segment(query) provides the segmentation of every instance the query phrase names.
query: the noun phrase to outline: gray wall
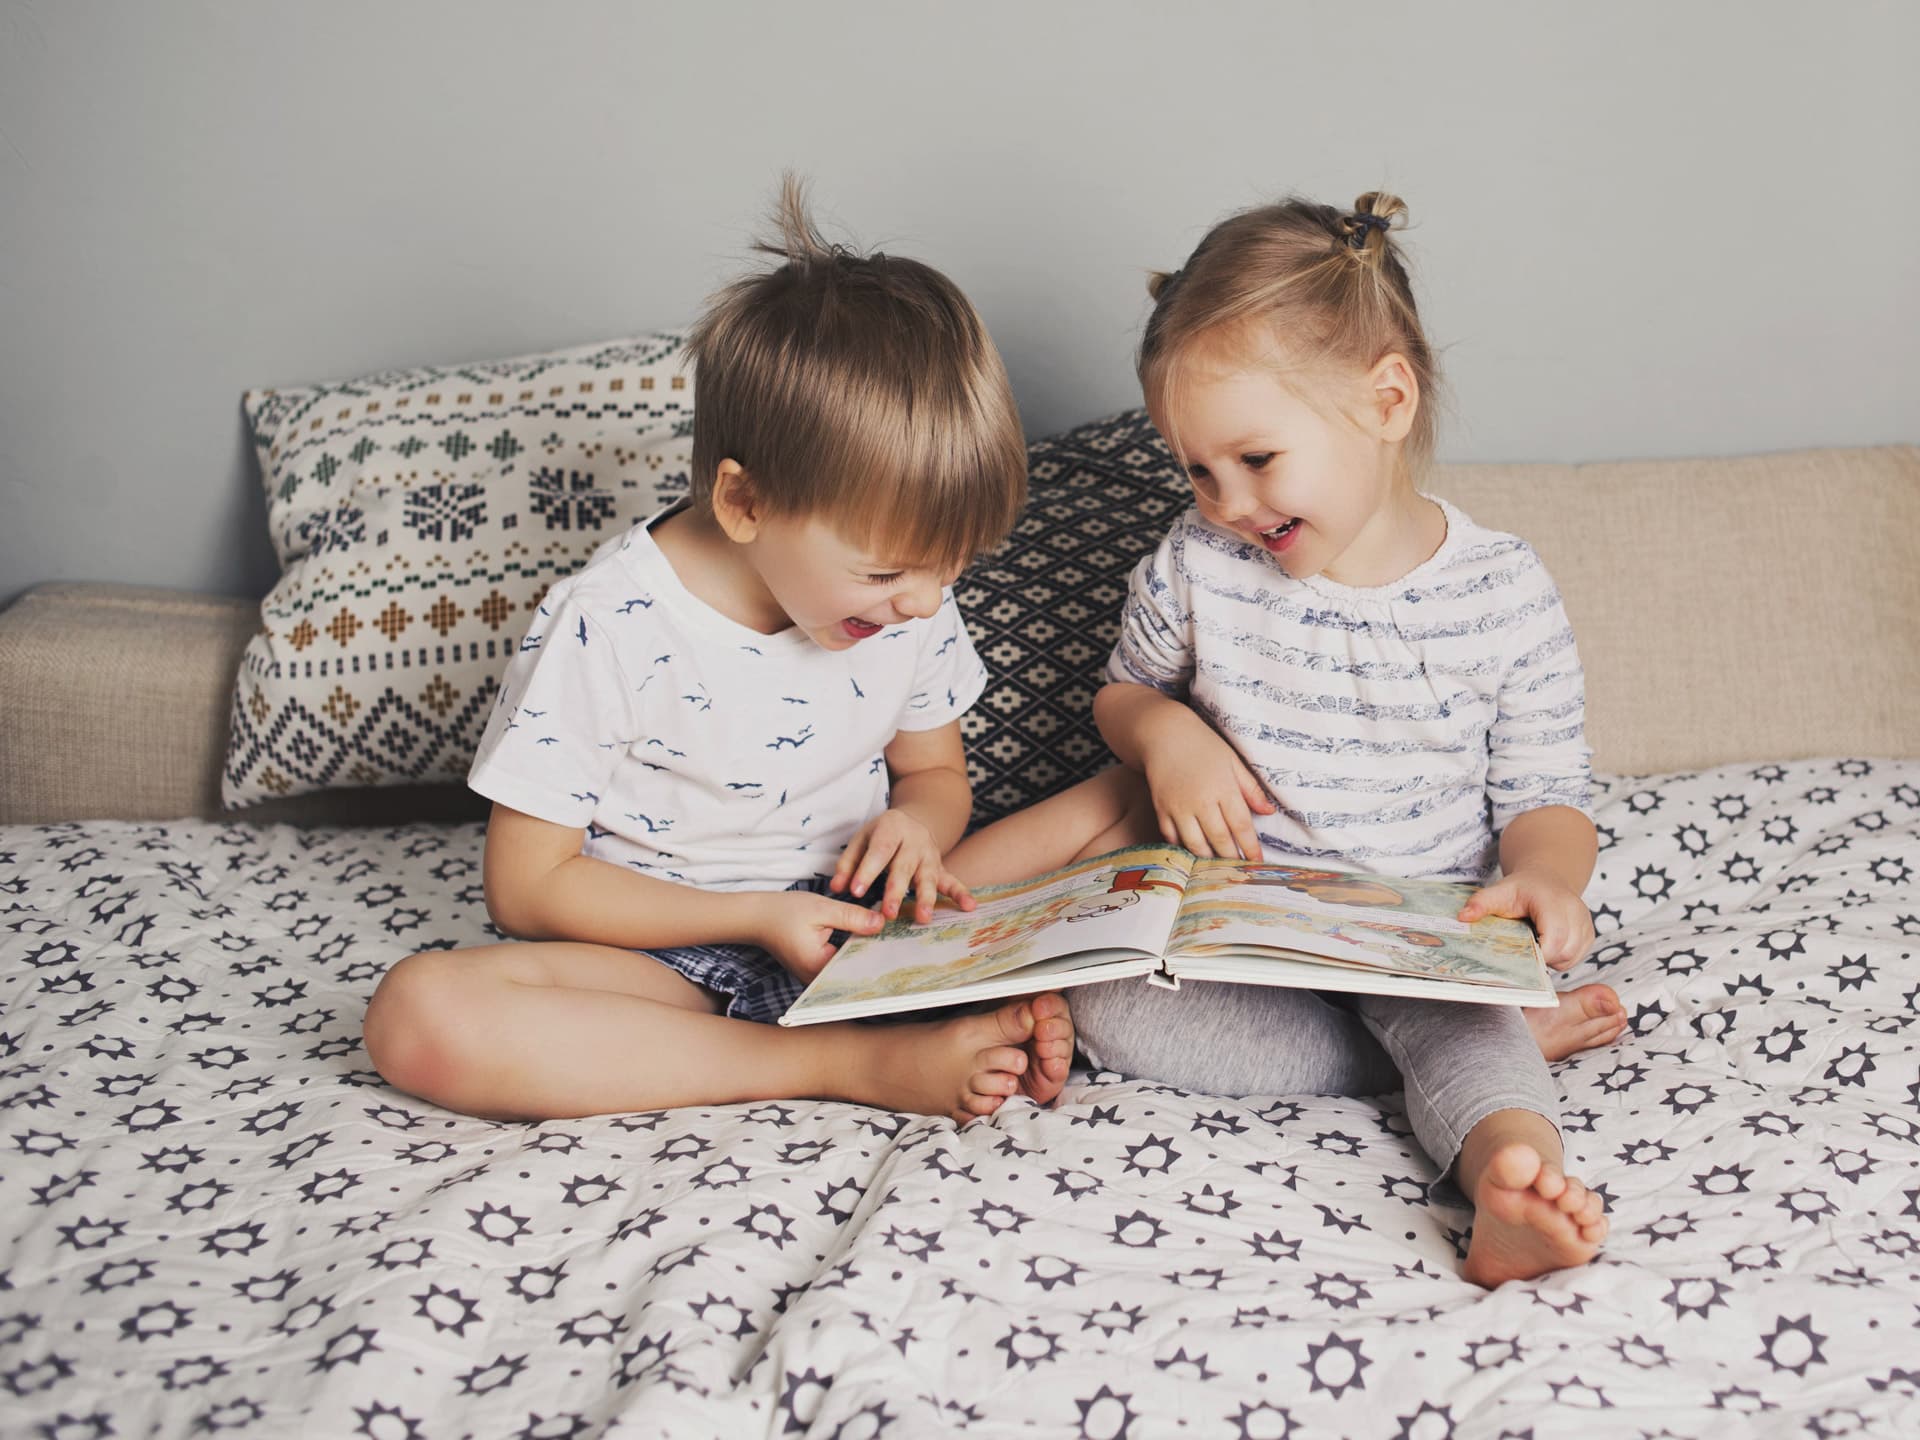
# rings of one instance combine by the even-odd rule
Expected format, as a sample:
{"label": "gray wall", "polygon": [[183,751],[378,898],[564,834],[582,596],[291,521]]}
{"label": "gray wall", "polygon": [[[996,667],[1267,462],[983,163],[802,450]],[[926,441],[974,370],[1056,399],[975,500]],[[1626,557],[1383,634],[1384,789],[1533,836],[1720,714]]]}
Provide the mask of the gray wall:
{"label": "gray wall", "polygon": [[1196,4],[1070,3],[526,4],[503,0],[277,5],[0,0],[0,603],[41,579],[106,579],[259,594],[275,572],[237,402],[245,387],[339,377],[389,365],[489,358],[682,322],[733,268],[785,165],[812,176],[820,216],[865,241],[930,258],[974,296],[1007,358],[1031,435],[1135,404],[1129,353],[1144,311],[1143,272],[1175,263],[1220,214],[1290,188],[1338,203],[1380,185],[1407,197],[1426,313],[1454,390],[1441,457],[1498,460],[1681,455],[1920,440],[1919,86],[1920,8],[1909,4]]}

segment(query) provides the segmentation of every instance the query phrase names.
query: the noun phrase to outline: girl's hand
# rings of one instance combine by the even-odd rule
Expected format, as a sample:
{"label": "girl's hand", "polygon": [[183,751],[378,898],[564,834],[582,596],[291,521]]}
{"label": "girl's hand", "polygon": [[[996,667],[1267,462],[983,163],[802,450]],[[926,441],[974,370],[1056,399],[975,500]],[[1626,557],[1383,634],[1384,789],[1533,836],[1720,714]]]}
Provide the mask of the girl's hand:
{"label": "girl's hand", "polygon": [[916,893],[915,921],[924,924],[930,922],[938,896],[947,895],[963,912],[976,906],[968,888],[943,866],[941,852],[928,828],[910,812],[891,808],[864,825],[845,849],[829,882],[830,893],[862,897],[884,869],[888,877],[879,912],[887,921],[898,917],[902,899],[911,887]]}
{"label": "girl's hand", "polygon": [[1575,964],[1591,946],[1596,937],[1591,914],[1579,895],[1570,890],[1565,883],[1547,873],[1521,870],[1475,892],[1456,917],[1467,923],[1491,915],[1530,920],[1537,934],[1541,957],[1552,970],[1563,971]]}
{"label": "girl's hand", "polygon": [[1235,750],[1209,726],[1188,712],[1195,723],[1183,725],[1144,748],[1145,772],[1163,839],[1203,857],[1261,859],[1262,849],[1252,821],[1252,814],[1272,814],[1278,809]]}
{"label": "girl's hand", "polygon": [[830,938],[836,930],[855,935],[878,933],[885,921],[875,911],[807,891],[755,892],[751,938],[802,982],[810,982],[836,953]]}

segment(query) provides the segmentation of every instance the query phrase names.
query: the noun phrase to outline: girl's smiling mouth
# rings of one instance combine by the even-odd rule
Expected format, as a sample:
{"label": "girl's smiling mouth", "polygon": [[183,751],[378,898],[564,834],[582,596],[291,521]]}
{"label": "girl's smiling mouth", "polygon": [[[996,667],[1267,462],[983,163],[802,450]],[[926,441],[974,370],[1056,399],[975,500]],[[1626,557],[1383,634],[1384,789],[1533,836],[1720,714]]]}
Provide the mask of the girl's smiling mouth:
{"label": "girl's smiling mouth", "polygon": [[1300,521],[1297,516],[1279,525],[1257,532],[1261,543],[1271,552],[1276,553],[1288,547],[1297,534]]}
{"label": "girl's smiling mouth", "polygon": [[848,617],[841,622],[845,633],[851,638],[857,640],[867,638],[879,632],[884,627],[855,617]]}

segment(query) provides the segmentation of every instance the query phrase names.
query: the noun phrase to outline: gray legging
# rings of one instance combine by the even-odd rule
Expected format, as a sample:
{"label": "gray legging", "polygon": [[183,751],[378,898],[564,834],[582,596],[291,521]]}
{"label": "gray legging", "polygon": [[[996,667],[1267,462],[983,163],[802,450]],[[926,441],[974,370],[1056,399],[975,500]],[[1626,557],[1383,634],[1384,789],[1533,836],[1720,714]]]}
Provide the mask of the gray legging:
{"label": "gray legging", "polygon": [[1365,1096],[1405,1088],[1410,1126],[1447,1181],[1466,1135],[1485,1115],[1506,1108],[1531,1109],[1558,1126],[1558,1098],[1549,1069],[1517,1007],[1365,995],[1331,995],[1286,988],[1188,980],[1177,993],[1134,979],[1076,987],[1067,992],[1081,1051],[1097,1067],[1219,1096],[1306,1094]]}

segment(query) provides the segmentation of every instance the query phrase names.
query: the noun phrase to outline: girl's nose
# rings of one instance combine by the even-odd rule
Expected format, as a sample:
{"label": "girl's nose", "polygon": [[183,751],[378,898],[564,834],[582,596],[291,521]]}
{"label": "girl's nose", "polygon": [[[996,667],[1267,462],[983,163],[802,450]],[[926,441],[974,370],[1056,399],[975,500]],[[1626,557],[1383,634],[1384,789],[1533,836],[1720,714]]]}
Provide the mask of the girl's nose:
{"label": "girl's nose", "polygon": [[1258,502],[1249,489],[1237,486],[1221,486],[1214,501],[1214,507],[1224,521],[1231,524],[1243,520],[1258,507]]}

